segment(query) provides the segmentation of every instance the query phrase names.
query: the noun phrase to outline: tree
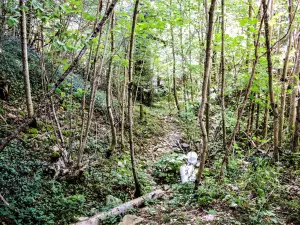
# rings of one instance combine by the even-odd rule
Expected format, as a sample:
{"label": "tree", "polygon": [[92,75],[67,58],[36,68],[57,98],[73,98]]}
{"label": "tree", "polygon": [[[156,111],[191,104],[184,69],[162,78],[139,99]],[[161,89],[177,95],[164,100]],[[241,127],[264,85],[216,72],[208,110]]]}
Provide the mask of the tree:
{"label": "tree", "polygon": [[277,105],[275,101],[273,87],[273,68],[271,56],[271,50],[269,28],[268,12],[268,8],[266,0],[262,0],[263,10],[264,14],[265,34],[265,43],[267,51],[268,72],[269,91],[270,101],[273,113],[273,127],[274,125],[273,132],[273,137],[274,145],[273,143],[274,151],[274,159],[275,161],[279,161],[278,131],[279,122],[278,111]]}
{"label": "tree", "polygon": [[205,63],[204,68],[205,68],[204,72],[202,88],[202,98],[198,114],[198,118],[200,125],[200,126],[202,133],[203,148],[201,152],[200,167],[197,174],[195,182],[195,192],[197,191],[205,165],[207,150],[208,152],[208,136],[205,123],[203,120],[204,113],[207,100],[207,91],[210,73],[211,61],[211,48],[213,36],[214,13],[216,2],[216,0],[212,0],[209,12],[209,16],[207,33],[206,42],[206,50]]}
{"label": "tree", "polygon": [[128,113],[129,133],[129,137],[130,153],[132,170],[135,184],[135,197],[138,197],[142,195],[141,188],[141,186],[139,182],[136,170],[135,155],[134,149],[133,134],[133,109],[132,105],[133,97],[133,63],[134,57],[133,59],[134,43],[135,29],[137,21],[138,9],[139,4],[139,0],[136,0],[133,15],[132,25],[131,32],[129,48],[129,60],[128,81]]}
{"label": "tree", "polygon": [[107,75],[106,80],[107,78],[106,100],[107,110],[109,117],[110,124],[111,128],[111,136],[112,134],[110,149],[108,153],[108,157],[109,156],[114,152],[116,145],[117,138],[116,134],[116,130],[114,122],[114,116],[112,111],[111,98],[112,93],[111,88],[112,84],[111,78],[112,76],[113,56],[115,48],[114,47],[114,14],[112,14],[111,23],[111,56],[108,67]]}
{"label": "tree", "polygon": [[27,30],[26,25],[27,21],[26,19],[25,4],[24,0],[20,0],[19,3],[20,11],[21,15],[20,19],[21,29],[22,49],[22,53],[23,71],[24,79],[26,95],[27,109],[28,113],[28,117],[33,117],[34,115],[33,103],[32,101],[31,90],[29,72],[28,60],[27,47]]}

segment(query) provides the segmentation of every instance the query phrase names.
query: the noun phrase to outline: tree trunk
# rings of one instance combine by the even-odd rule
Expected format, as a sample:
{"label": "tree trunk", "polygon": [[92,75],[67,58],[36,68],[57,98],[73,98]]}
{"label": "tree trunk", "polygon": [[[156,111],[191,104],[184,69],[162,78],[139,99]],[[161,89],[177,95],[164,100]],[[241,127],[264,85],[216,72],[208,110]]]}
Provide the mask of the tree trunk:
{"label": "tree trunk", "polygon": [[277,105],[275,101],[273,87],[273,74],[272,67],[273,67],[272,63],[271,54],[269,30],[268,7],[266,1],[267,0],[262,0],[263,10],[264,14],[265,34],[265,43],[267,51],[268,70],[269,82],[269,87],[270,103],[272,108],[273,114],[273,120],[274,128],[273,132],[274,144],[273,143],[274,151],[274,161],[279,161],[278,137],[278,112]]}
{"label": "tree trunk", "polygon": [[[287,49],[284,61],[283,73],[282,74],[281,80],[282,84],[281,91],[281,106],[280,111],[279,122],[278,147],[281,148],[282,144],[284,141],[284,135],[283,131],[284,127],[284,123],[286,103],[286,93],[287,89],[286,84],[288,83],[287,80],[288,65],[290,52],[291,48],[292,38],[292,30],[291,28],[288,32],[288,42]],[[289,0],[288,3],[289,20],[289,24],[292,24],[292,0]]]}
{"label": "tree trunk", "polygon": [[[221,26],[222,32],[221,51],[221,104],[222,124],[222,136],[223,146],[223,150],[226,156],[228,157],[228,152],[226,146],[226,126],[225,107],[225,98],[224,94],[225,90],[225,55],[224,57],[225,49],[225,37],[225,11],[225,0],[222,0],[221,3],[221,10],[222,22]],[[222,178],[223,177],[224,169],[225,168],[221,167],[220,174],[220,178]]]}
{"label": "tree trunk", "polygon": [[205,165],[206,154],[208,150],[208,137],[206,128],[205,123],[203,120],[205,109],[205,108],[207,101],[207,92],[210,73],[211,61],[211,48],[213,36],[214,13],[215,6],[216,4],[216,0],[212,0],[209,12],[209,16],[207,33],[206,42],[206,54],[204,68],[205,68],[204,73],[202,89],[202,98],[200,107],[198,115],[200,126],[202,133],[203,148],[201,154],[200,168],[199,169],[196,177],[194,190],[195,192],[197,191]]}
{"label": "tree trunk", "polygon": [[[257,109],[256,107],[256,118],[255,131],[256,129],[255,133],[258,137],[259,133],[259,127],[260,113],[260,105],[258,102],[256,105]],[[258,100],[260,98],[260,94],[258,92],[257,96]]]}
{"label": "tree trunk", "polygon": [[[296,116],[297,112],[297,92],[298,94],[297,87],[297,83],[298,79],[297,77],[300,71],[300,39],[298,38],[299,40],[297,44],[297,48],[295,48],[299,50],[296,53],[296,55],[293,69],[292,76],[292,93],[290,105],[289,125],[289,128],[290,132],[293,132],[295,127]],[[296,40],[295,43],[296,45]]]}
{"label": "tree trunk", "polygon": [[27,40],[26,17],[25,8],[24,10],[25,5],[24,0],[20,0],[19,3],[21,16],[20,19],[21,29],[22,49],[22,54],[23,70],[24,80],[26,95],[27,109],[28,113],[28,117],[33,117],[34,115],[33,104],[31,94],[30,80],[29,73],[28,61],[27,48]]}
{"label": "tree trunk", "polygon": [[[297,66],[297,67],[295,71],[296,72],[295,75],[297,75],[299,79],[298,83],[297,92],[298,96],[297,94],[298,100],[297,99],[296,117],[295,126],[293,138],[293,152],[299,152],[299,145],[300,127],[300,91],[300,69],[299,62],[296,62]],[[294,42],[297,43],[298,43],[299,52],[300,54],[300,50],[299,46],[300,42],[300,38],[298,35],[297,39],[298,40]],[[298,61],[299,59],[299,54],[298,56]]]}
{"label": "tree trunk", "polygon": [[112,110],[112,102],[111,98],[112,94],[111,87],[112,67],[114,50],[114,13],[112,13],[111,24],[111,54],[109,64],[109,68],[107,74],[107,84],[106,97],[107,109],[110,123],[111,129],[111,133],[112,137],[111,142],[110,149],[107,155],[109,157],[114,152],[116,145],[117,138],[116,135],[116,130],[114,120],[114,116]]}
{"label": "tree trunk", "polygon": [[128,112],[129,132],[129,139],[130,149],[131,163],[132,169],[135,185],[135,197],[137,197],[141,196],[141,186],[139,182],[136,170],[135,159],[134,145],[133,138],[133,109],[132,105],[133,91],[133,61],[134,41],[135,29],[137,21],[138,8],[139,4],[139,0],[136,0],[134,10],[133,17],[131,34],[129,50],[129,64],[128,83]]}
{"label": "tree trunk", "polygon": [[146,201],[149,200],[162,197],[165,193],[161,190],[157,190],[140,197],[132,200],[123,204],[112,209],[107,212],[103,212],[99,213],[92,217],[87,219],[87,220],[82,221],[72,224],[73,225],[97,225],[102,224],[101,221],[104,222],[104,220],[111,216],[117,216],[125,214],[126,212],[135,208],[137,208],[145,204]]}
{"label": "tree trunk", "polygon": [[[180,111],[180,107],[179,105],[177,93],[176,78],[176,63],[175,48],[174,35],[173,26],[171,23],[170,27],[171,31],[171,41],[172,49],[173,65],[173,93],[175,101],[176,106],[178,111]],[[170,6],[172,3],[173,2],[170,2]]]}
{"label": "tree trunk", "polygon": [[[124,66],[124,79],[122,85],[122,94],[121,111],[121,149],[124,150],[125,148],[125,139],[124,135],[125,117],[125,113],[126,95],[126,77],[127,75],[126,66]],[[125,46],[125,48],[125,60],[126,58],[126,52],[127,50]]]}

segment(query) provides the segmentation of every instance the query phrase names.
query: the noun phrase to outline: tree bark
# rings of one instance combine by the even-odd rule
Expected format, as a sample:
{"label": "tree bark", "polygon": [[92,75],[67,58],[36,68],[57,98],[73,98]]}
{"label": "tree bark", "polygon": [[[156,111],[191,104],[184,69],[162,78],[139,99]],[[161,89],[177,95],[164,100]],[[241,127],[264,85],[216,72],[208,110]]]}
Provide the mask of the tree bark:
{"label": "tree bark", "polygon": [[275,101],[273,87],[273,70],[272,72],[273,67],[272,63],[271,54],[270,38],[269,34],[268,7],[266,1],[267,0],[262,0],[263,10],[264,14],[265,34],[265,43],[267,51],[268,70],[269,82],[269,87],[270,103],[272,108],[273,114],[273,126],[274,124],[273,133],[274,142],[273,146],[274,150],[273,154],[274,158],[275,161],[279,161],[278,137],[278,112],[277,105]]}
{"label": "tree bark", "polygon": [[[283,71],[281,79],[282,84],[281,91],[281,106],[280,111],[279,122],[278,147],[281,148],[282,144],[284,141],[284,132],[283,134],[284,125],[286,102],[286,93],[287,89],[286,84],[288,83],[287,80],[288,65],[290,52],[291,48],[292,40],[292,29],[290,29],[288,35],[288,42],[287,49],[284,61],[284,64]],[[288,2],[289,22],[291,25],[292,21],[292,0],[289,0]]]}
{"label": "tree bark", "polygon": [[123,204],[112,209],[107,212],[105,212],[99,213],[92,217],[86,220],[82,221],[72,224],[73,225],[97,225],[99,224],[110,216],[116,216],[124,214],[128,211],[141,206],[148,200],[162,197],[165,193],[161,190],[157,190],[143,196],[130,201]]}
{"label": "tree bark", "polygon": [[[292,93],[290,105],[289,125],[289,128],[290,132],[293,132],[295,128],[295,124],[297,111],[297,83],[298,79],[297,77],[300,71],[300,39],[299,38],[296,49],[298,49],[298,51],[296,53],[292,75]],[[295,43],[296,45],[296,42]]]}
{"label": "tree bark", "polygon": [[26,26],[27,20],[26,22],[25,4],[24,0],[20,0],[19,3],[20,11],[21,15],[20,19],[21,29],[22,49],[22,54],[23,70],[24,82],[25,86],[26,98],[27,105],[28,117],[33,117],[34,115],[33,105],[31,93],[30,79],[29,74],[28,58],[27,49],[27,31]]}
{"label": "tree bark", "polygon": [[[223,150],[225,154],[228,158],[228,152],[226,146],[226,126],[225,107],[225,94],[224,96],[225,88],[225,55],[224,57],[225,51],[225,5],[225,0],[222,0],[221,3],[221,10],[222,22],[221,26],[222,32],[221,51],[221,104],[222,124],[222,136],[223,146]],[[221,167],[220,174],[220,178],[223,177],[224,169],[225,168]]]}
{"label": "tree bark", "polygon": [[114,116],[112,110],[112,102],[111,98],[112,94],[111,87],[112,79],[111,81],[112,75],[112,68],[114,49],[114,14],[112,14],[111,23],[111,54],[109,64],[109,68],[107,74],[107,83],[106,98],[107,110],[109,118],[111,129],[111,136],[112,134],[110,148],[108,153],[107,154],[108,157],[115,151],[116,143],[117,142],[116,131],[114,120]]}
{"label": "tree bark", "polygon": [[[125,112],[126,96],[126,82],[127,73],[126,66],[124,66],[124,79],[122,85],[122,94],[121,111],[121,149],[124,150],[125,148],[125,139],[124,135],[125,117]],[[127,55],[127,53],[126,55],[127,50],[125,46],[125,60]]]}
{"label": "tree bark", "polygon": [[[175,48],[174,33],[173,29],[173,25],[171,24],[170,23],[171,35],[171,41],[172,49],[173,65],[173,77],[172,75],[173,81],[173,93],[175,101],[175,104],[178,111],[180,111],[180,107],[179,105],[177,93],[176,78],[176,63]],[[170,3],[171,6],[172,2],[172,0]]]}
{"label": "tree bark", "polygon": [[[293,152],[299,152],[299,146],[300,128],[300,73],[299,62],[297,62],[298,67],[297,65],[296,74],[294,75],[297,75],[299,79],[298,84],[297,90],[297,94],[298,100],[297,99],[296,117],[294,133],[293,138],[293,149],[292,147]],[[298,45],[300,42],[300,36],[298,36],[297,39]],[[300,54],[300,49],[299,52]],[[299,61],[299,56],[298,59]]]}
{"label": "tree bark", "polygon": [[207,95],[208,83],[210,74],[211,60],[211,48],[213,36],[214,13],[215,6],[216,4],[216,0],[212,0],[209,12],[209,16],[207,33],[206,42],[206,54],[204,68],[205,68],[204,73],[202,89],[202,98],[200,107],[198,115],[200,126],[202,133],[203,148],[201,154],[200,168],[199,169],[196,177],[194,190],[195,192],[199,189],[198,188],[205,165],[206,155],[206,154],[208,150],[208,137],[206,128],[205,123],[203,120],[205,109],[205,108],[207,101]]}
{"label": "tree bark", "polygon": [[135,197],[137,197],[141,196],[141,186],[139,182],[136,170],[135,159],[134,145],[133,138],[133,109],[132,105],[133,91],[133,59],[134,43],[135,29],[137,21],[138,9],[139,4],[139,0],[136,0],[133,15],[132,27],[130,40],[129,53],[129,64],[128,83],[129,81],[128,88],[128,112],[129,132],[129,141],[130,149],[131,163],[132,169],[135,185]]}

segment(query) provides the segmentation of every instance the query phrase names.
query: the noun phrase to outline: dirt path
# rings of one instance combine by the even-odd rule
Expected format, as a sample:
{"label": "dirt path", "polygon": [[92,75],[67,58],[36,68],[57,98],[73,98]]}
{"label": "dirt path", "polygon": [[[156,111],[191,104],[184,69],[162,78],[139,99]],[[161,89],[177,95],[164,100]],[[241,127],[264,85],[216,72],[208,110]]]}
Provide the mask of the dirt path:
{"label": "dirt path", "polygon": [[174,151],[174,149],[178,148],[179,150],[180,141],[182,137],[182,132],[181,134],[180,130],[177,125],[178,121],[176,119],[169,115],[163,117],[165,125],[165,133],[167,134],[161,137],[158,137],[155,143],[151,143],[147,146],[148,152],[150,157],[147,159],[151,159],[152,162],[154,162],[161,158],[164,154]]}

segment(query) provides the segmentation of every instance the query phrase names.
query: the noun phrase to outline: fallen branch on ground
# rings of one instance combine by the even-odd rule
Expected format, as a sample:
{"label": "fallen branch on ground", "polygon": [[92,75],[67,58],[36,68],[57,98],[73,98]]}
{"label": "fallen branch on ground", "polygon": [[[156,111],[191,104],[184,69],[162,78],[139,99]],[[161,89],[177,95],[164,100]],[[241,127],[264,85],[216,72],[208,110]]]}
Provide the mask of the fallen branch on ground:
{"label": "fallen branch on ground", "polygon": [[165,192],[161,190],[157,190],[140,197],[133,200],[125,203],[106,212],[99,213],[92,217],[86,220],[82,221],[72,224],[73,225],[97,225],[100,223],[99,222],[103,221],[109,217],[110,216],[117,216],[123,214],[130,209],[135,208],[142,206],[145,202],[147,200],[161,197],[164,193]]}
{"label": "fallen branch on ground", "polygon": [[5,205],[9,206],[9,204],[0,193],[0,198],[4,203]]}

